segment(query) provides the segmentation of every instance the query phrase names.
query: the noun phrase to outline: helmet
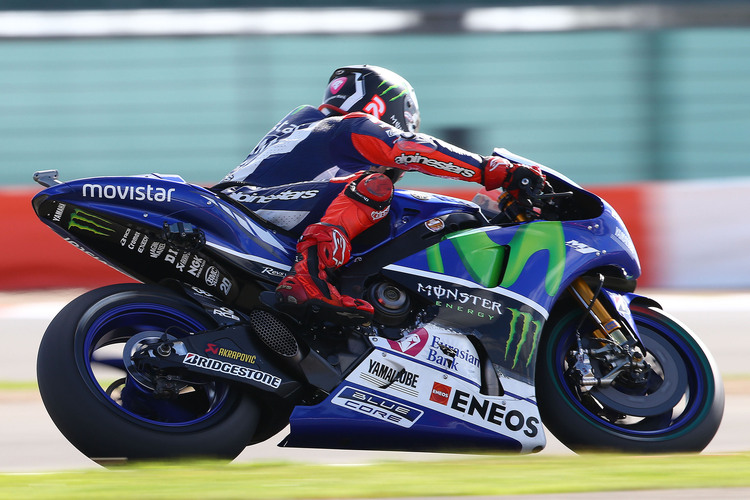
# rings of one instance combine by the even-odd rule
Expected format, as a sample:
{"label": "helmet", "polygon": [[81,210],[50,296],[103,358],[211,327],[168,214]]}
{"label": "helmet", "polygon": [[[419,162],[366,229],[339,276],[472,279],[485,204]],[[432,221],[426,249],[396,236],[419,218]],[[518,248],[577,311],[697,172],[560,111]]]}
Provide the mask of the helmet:
{"label": "helmet", "polygon": [[418,132],[420,120],[417,98],[412,87],[404,78],[393,72],[384,68],[368,65],[354,65],[336,69],[330,78],[320,109],[343,114],[358,111],[368,113],[387,123],[405,132]]}

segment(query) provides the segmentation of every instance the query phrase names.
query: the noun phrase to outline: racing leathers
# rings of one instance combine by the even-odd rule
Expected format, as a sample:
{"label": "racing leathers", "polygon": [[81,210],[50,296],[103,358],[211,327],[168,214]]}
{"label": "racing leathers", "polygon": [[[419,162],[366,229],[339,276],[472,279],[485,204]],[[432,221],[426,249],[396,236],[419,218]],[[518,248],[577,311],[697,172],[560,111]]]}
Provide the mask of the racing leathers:
{"label": "racing leathers", "polygon": [[[275,202],[277,206],[254,207],[261,215],[291,230],[304,230],[297,246],[297,261],[292,270],[277,287],[277,297],[281,305],[297,307],[319,305],[317,309],[351,317],[359,315],[358,321],[366,321],[373,311],[372,305],[363,300],[341,295],[329,281],[329,273],[349,261],[352,239],[388,215],[394,186],[390,177],[379,172],[384,168],[421,172],[429,175],[475,182],[484,185],[488,190],[511,187],[515,177],[528,176],[530,168],[513,164],[501,157],[485,157],[467,151],[425,134],[408,133],[361,112],[330,116],[311,106],[301,106],[286,116],[265,136],[244,161],[224,178],[222,182],[239,182],[246,186],[244,192],[235,190],[233,194],[238,200]],[[531,174],[541,177],[541,172],[535,171]],[[274,220],[281,212],[285,217]]]}

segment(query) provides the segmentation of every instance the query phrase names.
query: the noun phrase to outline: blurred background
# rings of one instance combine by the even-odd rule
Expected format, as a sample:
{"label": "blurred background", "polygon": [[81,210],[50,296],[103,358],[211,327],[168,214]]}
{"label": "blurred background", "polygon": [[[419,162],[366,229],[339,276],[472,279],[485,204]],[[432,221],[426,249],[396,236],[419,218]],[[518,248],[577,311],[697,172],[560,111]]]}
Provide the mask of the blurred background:
{"label": "blurred background", "polygon": [[[419,96],[423,131],[483,155],[500,146],[556,169],[611,201],[627,222],[640,254],[645,285],[672,288],[750,288],[750,226],[745,220],[750,202],[750,2],[723,0],[613,3],[593,0],[582,2],[416,1],[296,0],[280,2],[240,0],[3,0],[0,4],[0,205],[7,230],[0,232],[0,289],[96,285],[123,280],[119,275],[73,249],[35,219],[29,200],[40,188],[31,181],[34,171],[57,168],[63,180],[90,176],[152,173],[178,173],[190,182],[212,185],[243,160],[256,143],[281,117],[300,104],[319,104],[332,70],[342,65],[367,63],[390,68],[411,81]],[[475,187],[411,173],[399,185],[471,197]]]}

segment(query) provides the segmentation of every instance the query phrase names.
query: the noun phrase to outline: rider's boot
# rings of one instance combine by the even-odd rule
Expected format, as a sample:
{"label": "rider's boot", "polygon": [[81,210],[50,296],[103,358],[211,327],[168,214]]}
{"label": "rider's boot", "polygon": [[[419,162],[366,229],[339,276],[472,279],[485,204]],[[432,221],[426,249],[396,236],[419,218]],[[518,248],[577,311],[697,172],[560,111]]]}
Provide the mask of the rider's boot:
{"label": "rider's boot", "polygon": [[331,272],[349,261],[351,250],[351,239],[387,216],[393,191],[393,185],[389,178],[382,174],[361,174],[349,183],[333,202],[320,222],[307,227],[297,245],[297,261],[292,270],[280,283],[276,290],[277,299],[280,307],[297,311],[313,311],[320,319],[351,323],[366,323],[373,317],[373,307],[367,301],[341,294],[329,281]]}
{"label": "rider's boot", "polygon": [[292,270],[280,283],[276,289],[277,298],[282,308],[291,311],[312,311],[321,319],[331,319],[347,320],[357,323],[364,323],[372,319],[373,307],[366,301],[341,294],[329,281],[329,273],[349,260],[351,246],[348,238],[342,228],[321,223],[308,226],[297,246],[297,261]]}

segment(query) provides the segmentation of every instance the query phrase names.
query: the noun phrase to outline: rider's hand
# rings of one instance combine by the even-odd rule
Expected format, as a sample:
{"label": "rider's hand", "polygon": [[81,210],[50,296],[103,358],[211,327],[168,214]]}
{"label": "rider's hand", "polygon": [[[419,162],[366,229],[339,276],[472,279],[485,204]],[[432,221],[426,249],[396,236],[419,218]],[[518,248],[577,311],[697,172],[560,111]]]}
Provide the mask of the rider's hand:
{"label": "rider's hand", "polygon": [[519,202],[525,205],[531,205],[530,197],[536,194],[540,194],[544,191],[546,184],[546,178],[539,167],[535,165],[531,166],[513,163],[508,169],[506,177],[502,185],[503,189]]}

